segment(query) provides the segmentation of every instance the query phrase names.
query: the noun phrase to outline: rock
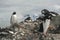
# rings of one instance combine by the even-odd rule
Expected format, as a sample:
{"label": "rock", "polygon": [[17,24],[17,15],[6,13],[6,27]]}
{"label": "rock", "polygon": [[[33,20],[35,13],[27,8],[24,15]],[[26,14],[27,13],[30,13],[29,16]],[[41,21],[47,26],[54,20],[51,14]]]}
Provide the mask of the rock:
{"label": "rock", "polygon": [[[53,32],[55,33],[56,29],[55,31],[53,30],[48,30],[48,36],[45,37],[42,33],[38,31],[38,30],[40,26],[41,21],[37,21],[27,22],[22,21],[24,22],[20,22],[17,26],[17,24],[13,26],[11,26],[8,28],[1,29],[0,27],[0,34],[1,32],[0,36],[0,40],[59,40],[60,39],[59,35],[60,37],[60,34],[56,34],[58,35],[50,33]],[[5,32],[5,34],[1,33],[4,32]],[[53,28],[53,27],[52,26],[52,28]]]}

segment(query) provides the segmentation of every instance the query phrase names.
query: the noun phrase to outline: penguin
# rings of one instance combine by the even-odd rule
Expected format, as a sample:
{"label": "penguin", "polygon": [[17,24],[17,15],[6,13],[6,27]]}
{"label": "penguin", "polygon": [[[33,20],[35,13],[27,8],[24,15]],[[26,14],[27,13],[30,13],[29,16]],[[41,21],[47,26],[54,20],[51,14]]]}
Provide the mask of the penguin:
{"label": "penguin", "polygon": [[25,20],[25,22],[31,22],[32,20],[30,16],[28,16]]}
{"label": "penguin", "polygon": [[16,12],[13,12],[10,20],[10,24],[12,25],[17,24],[17,17]]}
{"label": "penguin", "polygon": [[[43,27],[42,25],[43,29],[43,34],[46,36],[48,28],[49,28],[50,23],[52,16],[53,18],[55,14],[56,15],[59,15],[57,13],[48,11],[47,9],[44,9],[40,12],[43,14],[44,14],[43,21],[42,19],[43,22],[42,23]],[[54,14],[54,15],[53,15],[53,14]]]}

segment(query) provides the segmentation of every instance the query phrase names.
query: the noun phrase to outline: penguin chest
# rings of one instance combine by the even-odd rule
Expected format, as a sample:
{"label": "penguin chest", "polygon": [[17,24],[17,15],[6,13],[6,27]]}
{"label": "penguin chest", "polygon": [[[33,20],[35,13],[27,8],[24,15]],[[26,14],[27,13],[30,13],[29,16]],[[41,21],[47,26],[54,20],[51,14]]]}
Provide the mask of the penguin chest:
{"label": "penguin chest", "polygon": [[11,22],[12,24],[17,23],[17,19],[16,15],[13,15],[11,19]]}

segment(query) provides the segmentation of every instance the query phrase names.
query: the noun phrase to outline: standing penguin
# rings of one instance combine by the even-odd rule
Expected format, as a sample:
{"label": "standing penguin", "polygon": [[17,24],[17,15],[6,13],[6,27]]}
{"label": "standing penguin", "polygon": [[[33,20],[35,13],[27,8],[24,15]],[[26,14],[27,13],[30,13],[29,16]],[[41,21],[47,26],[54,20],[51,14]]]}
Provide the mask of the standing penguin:
{"label": "standing penguin", "polygon": [[13,12],[11,17],[10,22],[12,26],[15,24],[17,24],[17,19],[16,12]]}
{"label": "standing penguin", "polygon": [[[43,15],[44,13],[43,22],[43,33],[46,37],[46,34],[50,24],[51,18],[55,15],[59,15],[58,14],[53,12],[49,12],[47,9],[43,9],[41,12]],[[54,15],[52,15],[53,13]]]}

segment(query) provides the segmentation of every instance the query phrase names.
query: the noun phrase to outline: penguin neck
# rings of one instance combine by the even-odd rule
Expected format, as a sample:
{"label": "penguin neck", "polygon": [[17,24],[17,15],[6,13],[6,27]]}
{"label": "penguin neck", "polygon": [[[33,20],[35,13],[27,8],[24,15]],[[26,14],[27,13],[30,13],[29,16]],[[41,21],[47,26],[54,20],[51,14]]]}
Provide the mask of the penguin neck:
{"label": "penguin neck", "polygon": [[15,15],[11,15],[15,17],[17,16]]}

